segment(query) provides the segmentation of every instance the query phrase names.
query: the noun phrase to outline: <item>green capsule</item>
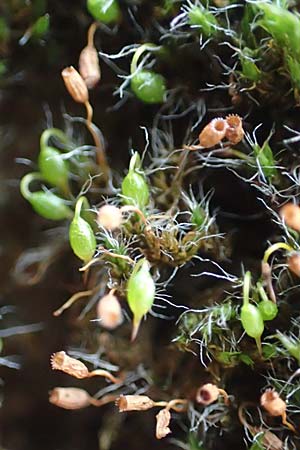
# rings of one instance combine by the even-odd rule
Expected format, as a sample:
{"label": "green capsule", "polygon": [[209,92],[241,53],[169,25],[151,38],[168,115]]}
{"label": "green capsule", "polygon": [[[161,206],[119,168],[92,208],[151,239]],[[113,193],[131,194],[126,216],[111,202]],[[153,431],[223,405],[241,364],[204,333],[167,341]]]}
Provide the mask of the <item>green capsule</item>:
{"label": "green capsule", "polygon": [[127,298],[130,309],[133,314],[133,320],[132,341],[135,339],[143,316],[149,312],[153,304],[155,295],[155,284],[150,273],[150,267],[149,262],[145,259],[141,259],[136,265],[127,283]]}
{"label": "green capsule", "polygon": [[116,0],[87,0],[87,8],[89,12],[94,18],[94,19],[107,24],[116,22],[120,19],[121,13],[119,5]]}
{"label": "green capsule", "polygon": [[166,83],[165,79],[162,75],[157,73],[153,71],[144,69],[145,70],[141,70],[134,75],[131,80],[131,88],[137,98],[138,98],[145,103],[153,104],[158,103],[164,103],[166,96]]}
{"label": "green capsule", "polygon": [[121,191],[124,198],[124,202],[125,204],[137,206],[138,208],[143,209],[148,204],[149,200],[149,190],[148,185],[143,174],[140,170],[138,171],[140,164],[140,160],[139,156],[137,152],[135,152],[130,161],[129,170],[128,174],[125,177],[122,182],[122,187]]}
{"label": "green capsule", "polygon": [[45,192],[43,191],[33,192],[29,201],[35,211],[41,216],[47,219],[53,220],[57,220],[70,219],[72,216],[72,212],[70,208],[66,205],[63,199],[54,194],[50,191]]}
{"label": "green capsule", "polygon": [[277,305],[273,302],[269,300],[262,300],[257,306],[261,314],[264,321],[268,321],[272,320],[276,317],[278,313],[278,309]]}
{"label": "green capsule", "polygon": [[193,5],[191,9],[188,12],[188,18],[190,26],[197,26],[201,31],[205,37],[209,37],[216,33],[218,24],[216,19],[212,13],[211,13],[205,8],[199,5]]}
{"label": "green capsule", "polygon": [[240,318],[244,329],[247,335],[255,339],[260,338],[264,330],[264,324],[263,319],[261,313],[257,307],[253,305],[248,303],[243,305],[241,309],[241,313]]}
{"label": "green capsule", "polygon": [[68,190],[68,177],[69,173],[68,166],[67,162],[63,159],[61,154],[58,150],[50,146],[46,146],[41,149],[38,160],[39,169],[44,179],[52,185],[61,189],[62,191],[67,192]]}
{"label": "green capsule", "polygon": [[33,180],[42,178],[39,173],[30,173],[23,177],[20,184],[20,190],[24,198],[29,201],[35,211],[41,216],[47,219],[54,220],[61,220],[71,218],[73,214],[72,210],[68,207],[63,199],[49,191],[46,192],[44,191],[31,192],[29,189],[29,185]]}
{"label": "green capsule", "polygon": [[87,203],[86,197],[80,197],[76,204],[74,217],[70,225],[69,232],[69,239],[71,247],[76,256],[78,256],[84,263],[88,263],[92,258],[95,252],[97,245],[95,236],[93,231],[89,223],[80,216],[81,209],[84,202]]}

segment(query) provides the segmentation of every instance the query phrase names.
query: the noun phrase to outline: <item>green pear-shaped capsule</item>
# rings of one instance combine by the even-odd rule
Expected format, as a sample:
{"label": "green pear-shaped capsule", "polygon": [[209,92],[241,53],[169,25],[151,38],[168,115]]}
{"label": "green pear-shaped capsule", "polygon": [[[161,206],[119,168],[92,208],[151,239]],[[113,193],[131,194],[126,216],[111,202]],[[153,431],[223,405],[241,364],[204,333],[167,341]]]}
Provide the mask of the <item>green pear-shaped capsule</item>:
{"label": "green pear-shaped capsule", "polygon": [[124,177],[122,184],[122,192],[124,203],[127,204],[136,206],[141,209],[142,209],[148,204],[149,200],[149,189],[145,177],[141,171],[137,171],[140,165],[140,160],[139,156],[137,152],[135,152],[130,161],[129,170],[128,174]]}
{"label": "green pear-shaped capsule", "polygon": [[141,70],[134,75],[131,80],[131,88],[137,98],[138,98],[145,103],[153,104],[158,103],[164,103],[166,96],[166,83],[165,79],[162,75],[155,72],[151,70]]}
{"label": "green pear-shaped capsule", "polygon": [[151,43],[145,43],[137,48],[132,58],[130,67],[131,77],[131,88],[137,98],[146,103],[152,104],[165,102],[166,96],[166,81],[164,77],[152,70],[144,69],[142,65],[138,66],[138,62],[142,54],[147,51],[157,51],[161,48]]}
{"label": "green pear-shaped capsule", "polygon": [[249,297],[251,286],[251,272],[247,271],[244,276],[243,289],[243,304],[241,308],[240,320],[245,331],[247,335],[255,339],[260,354],[262,354],[261,340],[261,336],[264,330],[264,322],[260,310],[254,305],[249,303]]}
{"label": "green pear-shaped capsule", "polygon": [[94,19],[107,24],[118,21],[120,17],[121,13],[119,5],[116,0],[87,0],[87,8],[89,12],[94,18]]}
{"label": "green pear-shaped capsule", "polygon": [[40,140],[40,152],[38,162],[40,171],[44,179],[54,186],[60,188],[65,194],[69,192],[68,180],[69,172],[68,164],[63,157],[60,151],[48,144],[49,139],[53,137],[57,139],[64,144],[69,143],[67,136],[61,130],[54,128],[48,128],[42,134]]}
{"label": "green pear-shaped capsule", "polygon": [[68,174],[69,174],[67,162],[63,159],[61,154],[58,150],[50,146],[46,146],[41,149],[38,160],[39,168],[43,178],[47,181],[52,185],[57,187],[66,192],[68,189]]}
{"label": "green pear-shaped capsule", "polygon": [[241,319],[242,325],[247,335],[255,339],[260,338],[264,330],[264,324],[262,316],[260,311],[255,305],[249,304],[244,304],[241,309],[241,313],[240,317]]}
{"label": "green pear-shaped capsule", "polygon": [[277,316],[278,312],[278,308],[276,304],[270,300],[263,300],[258,304],[258,308],[261,314],[264,321],[268,321],[272,320]]}
{"label": "green pear-shaped capsule", "polygon": [[86,197],[80,197],[76,204],[74,217],[70,225],[69,232],[69,239],[71,247],[76,256],[77,256],[85,263],[89,262],[92,258],[95,252],[97,244],[95,236],[93,231],[91,227],[88,222],[80,217],[80,214],[83,202],[87,202]]}
{"label": "green pear-shaped capsule", "polygon": [[70,208],[66,205],[63,199],[54,194],[50,191],[46,192],[42,191],[34,192],[29,200],[34,210],[41,216],[47,219],[53,220],[57,220],[70,219],[72,216],[72,212]]}
{"label": "green pear-shaped capsule", "polygon": [[137,263],[133,270],[132,274],[131,274],[127,284],[127,298],[129,306],[133,314],[133,327],[131,341],[135,339],[138,332],[139,326],[143,316],[149,312],[153,304],[155,295],[155,284],[151,275],[149,262],[144,258]]}
{"label": "green pear-shaped capsule", "polygon": [[20,190],[24,198],[29,201],[35,211],[41,216],[47,219],[53,220],[57,220],[70,219],[73,215],[73,211],[68,207],[63,199],[49,191],[43,191],[31,192],[29,189],[29,185],[33,180],[42,178],[39,173],[30,173],[23,177],[20,184]]}

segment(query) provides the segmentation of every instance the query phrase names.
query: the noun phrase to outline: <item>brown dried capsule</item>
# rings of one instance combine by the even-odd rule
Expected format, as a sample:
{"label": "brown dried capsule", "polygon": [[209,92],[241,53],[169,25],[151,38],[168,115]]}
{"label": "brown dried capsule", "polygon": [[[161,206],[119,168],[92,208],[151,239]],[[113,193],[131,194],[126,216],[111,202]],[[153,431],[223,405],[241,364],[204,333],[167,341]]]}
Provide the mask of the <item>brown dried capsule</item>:
{"label": "brown dried capsule", "polygon": [[197,402],[204,405],[208,405],[216,401],[218,398],[220,394],[219,392],[219,388],[215,385],[210,383],[208,383],[202,386],[197,390],[196,399]]}
{"label": "brown dried capsule", "polygon": [[150,409],[154,407],[155,406],[155,402],[148,397],[147,396],[139,395],[121,395],[116,401],[116,405],[119,409],[119,412],[132,411],[142,411]]}
{"label": "brown dried capsule", "polygon": [[240,116],[232,114],[226,117],[226,121],[228,125],[228,127],[225,134],[226,138],[231,142],[229,143],[234,144],[234,145],[238,143],[243,139],[244,135],[244,131],[242,125],[242,120]]}
{"label": "brown dried capsule", "polygon": [[285,401],[280,398],[279,394],[275,391],[270,389],[265,392],[261,395],[260,402],[261,406],[272,416],[281,416],[285,413],[286,409],[286,405]]}
{"label": "brown dried capsule", "polygon": [[208,405],[214,402],[218,399],[219,395],[222,395],[224,398],[224,402],[227,406],[229,404],[229,400],[228,395],[224,390],[219,388],[215,385],[211,383],[207,383],[199,388],[197,391],[196,396],[196,401],[199,403],[204,405]]}
{"label": "brown dried capsule", "polygon": [[226,120],[222,118],[214,118],[209,124],[204,127],[199,136],[199,142],[202,147],[209,148],[214,146],[220,142],[225,136],[228,125]]}
{"label": "brown dried capsule", "polygon": [[106,229],[110,231],[114,231],[115,229],[119,228],[122,222],[122,214],[121,210],[117,207],[112,205],[107,204],[103,206],[98,210],[97,220],[98,224],[102,226]]}
{"label": "brown dried capsule", "polygon": [[101,74],[100,70],[98,54],[96,48],[93,46],[88,45],[80,52],[79,63],[79,71],[88,89],[93,89],[97,85],[101,78]]}
{"label": "brown dried capsule", "polygon": [[79,409],[84,408],[90,405],[90,396],[85,390],[78,388],[73,388],[55,387],[49,394],[49,402],[59,407],[70,410],[75,410]]}
{"label": "brown dried capsule", "polygon": [[90,375],[89,371],[85,364],[78,360],[67,355],[64,351],[54,353],[51,357],[51,366],[53,370],[59,370],[64,372],[79,379],[88,378]]}
{"label": "brown dried capsule", "polygon": [[112,330],[119,326],[123,321],[123,317],[121,307],[119,302],[117,298],[111,292],[100,299],[97,306],[97,316],[100,321],[100,325],[107,329]]}
{"label": "brown dried capsule", "polygon": [[294,253],[288,257],[287,262],[289,270],[299,277],[300,277],[300,253]]}
{"label": "brown dried capsule", "polygon": [[261,395],[260,402],[261,406],[272,416],[275,417],[282,416],[282,423],[290,429],[296,433],[294,426],[287,421],[286,410],[286,402],[280,398],[279,394],[275,390],[269,389]]}
{"label": "brown dried capsule", "polygon": [[74,100],[79,103],[87,104],[89,100],[89,96],[87,87],[83,79],[77,70],[72,66],[71,66],[64,69],[61,73],[63,79],[66,87],[68,91]]}
{"label": "brown dried capsule", "polygon": [[171,433],[171,431],[169,427],[168,428],[171,419],[171,415],[169,410],[165,408],[165,409],[160,410],[158,414],[156,416],[156,437],[157,439],[161,439]]}
{"label": "brown dried capsule", "polygon": [[283,206],[280,209],[279,213],[282,219],[288,227],[289,227],[299,232],[300,230],[300,210],[299,206],[292,203],[288,203]]}
{"label": "brown dried capsule", "polygon": [[81,52],[79,59],[79,71],[88,89],[93,89],[100,80],[101,76],[98,54],[96,49],[94,45],[94,35],[98,25],[97,22],[93,22],[89,28],[88,33],[88,41],[87,45]]}

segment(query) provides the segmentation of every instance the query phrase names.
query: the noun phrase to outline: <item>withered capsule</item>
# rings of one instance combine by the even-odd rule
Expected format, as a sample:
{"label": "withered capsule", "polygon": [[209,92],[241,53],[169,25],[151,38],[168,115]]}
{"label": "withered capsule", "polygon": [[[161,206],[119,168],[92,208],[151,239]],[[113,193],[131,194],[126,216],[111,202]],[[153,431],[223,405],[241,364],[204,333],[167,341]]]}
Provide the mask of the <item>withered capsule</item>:
{"label": "withered capsule", "polygon": [[95,47],[88,44],[80,53],[79,62],[79,70],[80,74],[84,81],[88,89],[93,89],[101,79],[101,74],[98,55],[97,51]]}
{"label": "withered capsule", "polygon": [[199,142],[202,147],[209,148],[214,146],[220,142],[225,136],[228,125],[226,120],[222,118],[214,118],[209,124],[204,127],[199,136]]}
{"label": "withered capsule", "polygon": [[292,203],[288,203],[283,206],[280,209],[279,213],[281,217],[287,226],[299,232],[300,230],[300,210],[299,206]]}
{"label": "withered capsule", "polygon": [[122,323],[123,317],[121,307],[119,302],[117,298],[113,294],[109,293],[100,299],[97,306],[97,316],[100,321],[100,325],[107,329],[111,330],[116,328]]}
{"label": "withered capsule", "polygon": [[296,432],[295,427],[287,420],[287,416],[286,412],[287,406],[285,400],[281,399],[278,393],[275,390],[269,389],[261,395],[260,402],[261,405],[271,416],[276,417],[281,416],[283,424],[287,426],[288,428],[294,432]]}
{"label": "withered capsule", "polygon": [[55,387],[49,394],[49,402],[61,408],[69,410],[75,410],[79,409],[84,408],[90,405],[90,395],[84,390],[79,388],[59,387]]}
{"label": "withered capsule", "polygon": [[215,385],[210,383],[208,383],[202,386],[197,390],[196,399],[197,402],[204,405],[208,405],[216,401],[218,398],[220,394],[219,388]]}
{"label": "withered capsule", "polygon": [[79,379],[81,379],[89,377],[89,371],[85,364],[78,360],[68,355],[63,351],[54,353],[51,357],[51,366],[53,370],[59,370],[64,372]]}
{"label": "withered capsule", "polygon": [[287,262],[289,270],[299,277],[300,277],[300,253],[295,252],[290,256],[288,257]]}
{"label": "withered capsule", "polygon": [[243,139],[244,135],[244,131],[242,125],[242,120],[240,116],[232,114],[226,117],[226,121],[228,125],[225,135],[228,140],[229,140],[231,144],[235,144],[234,145],[238,143]]}
{"label": "withered capsule", "polygon": [[69,93],[72,97],[74,101],[84,104],[88,102],[89,98],[88,90],[86,85],[83,79],[79,73],[74,67],[71,66],[64,69],[61,73],[63,79],[66,87]]}
{"label": "withered capsule", "polygon": [[98,209],[97,220],[98,224],[102,226],[106,229],[110,231],[112,231],[120,227],[120,226],[122,222],[122,214],[121,209],[113,205],[106,204]]}
{"label": "withered capsule", "polygon": [[155,406],[155,402],[147,396],[141,395],[121,395],[116,401],[116,405],[119,409],[119,412],[134,411],[144,411],[152,408]]}
{"label": "withered capsule", "polygon": [[279,394],[275,391],[270,389],[265,392],[261,395],[260,402],[261,405],[270,415],[275,417],[284,415],[286,410],[286,405],[285,401],[280,398]]}
{"label": "withered capsule", "polygon": [[160,410],[158,414],[156,416],[156,437],[157,439],[161,439],[165,437],[172,432],[171,431],[169,427],[169,426],[171,418],[171,414],[169,410],[167,408],[163,408],[165,409]]}

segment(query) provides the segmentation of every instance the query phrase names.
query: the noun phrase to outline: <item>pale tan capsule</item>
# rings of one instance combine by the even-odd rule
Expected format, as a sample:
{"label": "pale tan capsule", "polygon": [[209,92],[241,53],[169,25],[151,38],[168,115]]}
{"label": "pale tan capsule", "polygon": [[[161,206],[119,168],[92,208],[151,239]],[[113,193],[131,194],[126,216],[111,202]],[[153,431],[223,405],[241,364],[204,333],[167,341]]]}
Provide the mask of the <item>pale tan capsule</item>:
{"label": "pale tan capsule", "polygon": [[171,433],[169,426],[171,418],[171,415],[169,410],[165,408],[165,409],[160,410],[158,414],[156,416],[156,437],[157,439],[161,439],[167,436],[167,435]]}
{"label": "pale tan capsule", "polygon": [[288,203],[283,206],[280,209],[279,213],[281,217],[287,226],[297,231],[300,231],[300,210],[299,206],[292,203]]}
{"label": "pale tan capsule", "polygon": [[89,371],[85,364],[78,360],[67,355],[64,351],[54,353],[51,357],[51,366],[53,370],[59,370],[64,372],[79,379],[86,378],[90,376]]}
{"label": "pale tan capsule", "polygon": [[107,329],[113,330],[120,325],[123,321],[123,317],[121,307],[117,297],[110,293],[100,299],[97,306],[97,316],[100,321],[100,325]]}
{"label": "pale tan capsule", "polygon": [[61,387],[57,387],[49,392],[49,402],[59,407],[69,410],[75,410],[79,409],[84,408],[90,405],[90,396],[85,390],[78,388]]}
{"label": "pale tan capsule", "polygon": [[289,270],[299,277],[300,277],[300,253],[293,253],[292,255],[288,257],[287,262]]}
{"label": "pale tan capsule", "polygon": [[214,146],[220,142],[225,136],[228,125],[225,119],[221,118],[214,118],[209,124],[204,127],[199,136],[199,142],[202,147],[209,148]]}
{"label": "pale tan capsule", "polygon": [[210,383],[208,383],[202,386],[197,390],[196,399],[197,402],[204,405],[208,405],[214,402],[219,398],[220,392],[219,388],[215,385]]}
{"label": "pale tan capsule", "polygon": [[110,231],[114,231],[115,229],[119,228],[122,222],[122,214],[121,210],[117,207],[112,205],[107,204],[99,208],[97,216],[97,220],[98,224],[102,226],[106,229]]}
{"label": "pale tan capsule", "polygon": [[226,121],[228,125],[228,127],[225,134],[226,138],[231,142],[229,143],[234,144],[234,145],[238,143],[243,139],[244,135],[244,131],[242,125],[242,120],[240,116],[236,115],[232,114],[234,115],[229,115],[226,117]]}
{"label": "pale tan capsule", "polygon": [[286,410],[286,405],[285,401],[280,398],[279,394],[275,391],[270,389],[265,392],[261,395],[260,402],[261,406],[272,416],[282,416],[285,414]]}
{"label": "pale tan capsule", "polygon": [[142,411],[150,409],[154,407],[156,403],[147,396],[139,395],[121,395],[116,401],[116,405],[119,409],[119,412],[132,411]]}
{"label": "pale tan capsule", "polygon": [[69,93],[76,102],[86,104],[89,99],[89,95],[87,87],[83,79],[77,70],[72,66],[63,69],[61,73],[63,79],[66,87]]}
{"label": "pale tan capsule", "polygon": [[79,71],[88,89],[93,89],[97,85],[101,78],[101,74],[98,55],[97,51],[95,47],[88,44],[80,53],[79,62]]}

